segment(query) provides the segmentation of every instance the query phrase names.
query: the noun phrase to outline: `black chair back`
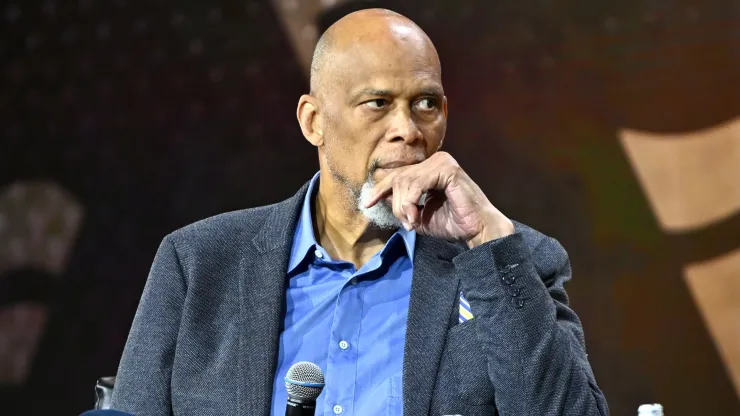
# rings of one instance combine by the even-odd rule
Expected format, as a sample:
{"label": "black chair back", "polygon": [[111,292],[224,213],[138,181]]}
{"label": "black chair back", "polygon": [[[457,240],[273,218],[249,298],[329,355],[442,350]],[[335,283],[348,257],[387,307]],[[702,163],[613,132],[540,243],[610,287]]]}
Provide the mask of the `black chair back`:
{"label": "black chair back", "polygon": [[98,379],[95,388],[95,396],[96,396],[94,409],[110,409],[111,405],[112,395],[115,382],[115,376],[111,377],[102,377]]}

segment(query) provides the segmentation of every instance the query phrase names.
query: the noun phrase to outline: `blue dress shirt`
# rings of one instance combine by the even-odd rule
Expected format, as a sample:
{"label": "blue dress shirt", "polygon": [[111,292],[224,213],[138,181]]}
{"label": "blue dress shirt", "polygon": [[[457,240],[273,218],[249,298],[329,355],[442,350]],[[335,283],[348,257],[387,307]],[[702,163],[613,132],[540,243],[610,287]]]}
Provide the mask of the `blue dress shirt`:
{"label": "blue dress shirt", "polygon": [[312,205],[318,186],[318,172],[311,181],[295,232],[288,271],[289,282],[286,292],[287,307],[283,331],[280,337],[278,364],[274,382],[272,415],[281,416],[285,414],[287,398],[284,379],[290,366],[299,361],[310,361],[318,365],[324,373],[326,386],[317,401],[316,415],[402,415],[402,374],[407,315],[411,288],[413,256],[416,234],[401,228],[389,240],[383,249],[358,270],[349,262],[332,259],[316,241],[313,230]]}

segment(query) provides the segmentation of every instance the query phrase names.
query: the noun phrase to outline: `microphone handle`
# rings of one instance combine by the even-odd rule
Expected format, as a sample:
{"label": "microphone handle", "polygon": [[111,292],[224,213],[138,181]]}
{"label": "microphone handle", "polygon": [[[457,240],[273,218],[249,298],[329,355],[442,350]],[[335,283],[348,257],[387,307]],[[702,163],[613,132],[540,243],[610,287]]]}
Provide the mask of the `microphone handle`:
{"label": "microphone handle", "polygon": [[315,409],[316,401],[303,401],[291,398],[288,398],[285,416],[315,416]]}

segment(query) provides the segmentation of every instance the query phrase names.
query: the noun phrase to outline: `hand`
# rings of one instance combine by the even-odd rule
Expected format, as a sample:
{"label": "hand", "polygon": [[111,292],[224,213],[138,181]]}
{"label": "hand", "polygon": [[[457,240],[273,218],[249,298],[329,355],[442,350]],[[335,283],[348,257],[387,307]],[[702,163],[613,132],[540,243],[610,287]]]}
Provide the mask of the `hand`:
{"label": "hand", "polygon": [[[364,205],[369,208],[385,198],[392,207],[394,215],[401,221],[406,229],[415,229],[418,233],[452,241],[465,241],[471,248],[484,243],[514,233],[514,224],[491,204],[480,188],[472,180],[447,152],[437,152],[423,162],[413,165],[393,169],[374,186],[372,198]],[[424,205],[420,208],[417,203],[425,192],[427,196]]]}

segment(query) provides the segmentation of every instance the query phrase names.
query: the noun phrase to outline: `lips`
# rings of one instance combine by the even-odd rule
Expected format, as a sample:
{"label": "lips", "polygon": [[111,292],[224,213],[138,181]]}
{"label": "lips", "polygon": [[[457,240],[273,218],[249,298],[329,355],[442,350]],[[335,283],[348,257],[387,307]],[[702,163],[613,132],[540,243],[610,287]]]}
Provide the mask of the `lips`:
{"label": "lips", "polygon": [[420,163],[420,162],[416,160],[412,160],[410,161],[396,161],[383,164],[378,166],[378,169],[392,169],[411,165],[415,164]]}

